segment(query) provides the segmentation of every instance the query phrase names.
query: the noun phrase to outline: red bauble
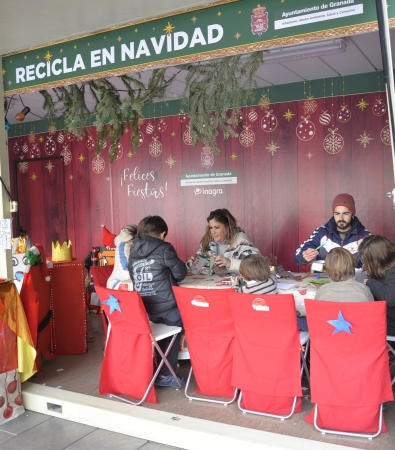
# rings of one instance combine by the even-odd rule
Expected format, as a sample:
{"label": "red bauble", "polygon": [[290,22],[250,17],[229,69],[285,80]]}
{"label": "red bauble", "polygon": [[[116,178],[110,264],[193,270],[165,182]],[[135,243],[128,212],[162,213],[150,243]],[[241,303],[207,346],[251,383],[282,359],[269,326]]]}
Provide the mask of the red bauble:
{"label": "red bauble", "polygon": [[15,404],[19,406],[22,406],[22,396],[23,395],[19,394],[15,397],[14,402]]}
{"label": "red bauble", "polygon": [[5,409],[3,413],[3,417],[6,419],[8,419],[12,416],[13,412],[13,408],[12,406],[8,404],[7,408]]}
{"label": "red bauble", "polygon": [[17,382],[18,381],[14,380],[8,384],[7,389],[8,393],[13,394],[16,390],[17,386]]}
{"label": "red bauble", "polygon": [[5,402],[5,398],[2,396],[0,396],[0,408],[2,408],[4,406]]}

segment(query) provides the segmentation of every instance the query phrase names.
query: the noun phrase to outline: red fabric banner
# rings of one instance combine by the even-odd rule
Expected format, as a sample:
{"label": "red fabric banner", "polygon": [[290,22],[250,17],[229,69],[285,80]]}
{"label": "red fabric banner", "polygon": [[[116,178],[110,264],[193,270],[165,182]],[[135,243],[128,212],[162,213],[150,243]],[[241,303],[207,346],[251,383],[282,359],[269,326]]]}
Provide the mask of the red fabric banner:
{"label": "red fabric banner", "polygon": [[[127,292],[111,290],[96,285],[96,290],[111,326],[109,335],[106,344],[99,385],[100,394],[108,394],[125,395],[138,400],[142,398],[153,376],[153,350],[150,336],[151,330],[144,305],[138,292]],[[103,303],[112,297],[117,301],[122,312]],[[147,402],[157,403],[154,386],[146,397]]]}
{"label": "red fabric banner", "polygon": [[235,386],[231,381],[234,333],[233,320],[229,308],[226,296],[228,289],[209,290],[178,287],[173,287],[177,303],[182,319],[194,374],[198,386],[196,392],[208,395],[232,398],[235,391]]}
{"label": "red fabric banner", "polygon": [[[371,302],[345,303],[305,299],[306,312],[311,341],[310,352],[312,402],[319,405],[319,426],[338,430],[360,432],[373,432],[378,430],[379,404],[395,399],[392,392],[386,341],[386,302],[382,301]],[[305,419],[312,424],[314,410]]]}
{"label": "red fabric banner", "polygon": [[[235,337],[232,383],[242,390],[243,395],[242,406],[247,409],[279,415],[285,415],[291,412],[294,397],[302,397],[300,372],[301,368],[300,353],[300,342],[296,316],[294,299],[292,294],[277,295],[260,295],[233,293],[227,294],[235,326]],[[301,412],[301,403],[299,398],[295,412]]]}

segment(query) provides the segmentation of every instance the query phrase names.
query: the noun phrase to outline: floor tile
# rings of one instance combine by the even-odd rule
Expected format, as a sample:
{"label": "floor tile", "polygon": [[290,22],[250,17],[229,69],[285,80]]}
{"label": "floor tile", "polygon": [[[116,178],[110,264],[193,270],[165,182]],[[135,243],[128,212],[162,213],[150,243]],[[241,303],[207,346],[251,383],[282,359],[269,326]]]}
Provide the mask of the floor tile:
{"label": "floor tile", "polygon": [[145,448],[144,445],[147,441],[142,439],[112,432],[110,431],[99,429],[96,430],[72,444],[68,446],[66,450],[135,450]]}

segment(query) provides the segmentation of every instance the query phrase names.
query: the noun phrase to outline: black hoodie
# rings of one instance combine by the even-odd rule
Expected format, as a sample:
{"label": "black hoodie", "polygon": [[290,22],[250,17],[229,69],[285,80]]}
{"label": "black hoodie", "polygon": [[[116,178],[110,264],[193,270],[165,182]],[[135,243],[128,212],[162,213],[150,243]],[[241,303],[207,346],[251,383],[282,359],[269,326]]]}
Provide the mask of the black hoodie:
{"label": "black hoodie", "polygon": [[188,272],[185,263],[179,259],[173,245],[158,238],[147,235],[136,235],[135,240],[130,250],[129,263],[129,268],[130,276],[134,284],[134,289],[140,293],[148,313],[153,315],[168,311],[177,306],[174,295],[172,290],[172,286],[177,286],[177,282],[183,280]]}

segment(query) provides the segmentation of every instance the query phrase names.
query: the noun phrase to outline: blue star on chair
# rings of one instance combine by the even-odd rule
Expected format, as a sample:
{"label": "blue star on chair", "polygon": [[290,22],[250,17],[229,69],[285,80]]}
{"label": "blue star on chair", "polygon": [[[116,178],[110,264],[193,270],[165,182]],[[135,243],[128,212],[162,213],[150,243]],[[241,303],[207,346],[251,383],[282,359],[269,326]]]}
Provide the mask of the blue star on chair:
{"label": "blue star on chair", "polygon": [[119,302],[113,295],[107,294],[109,295],[109,299],[102,302],[100,303],[105,304],[110,306],[110,314],[111,314],[115,311],[113,310],[117,310],[122,313],[122,311],[120,307]]}
{"label": "blue star on chair", "polygon": [[327,322],[331,325],[335,327],[335,329],[332,334],[334,335],[335,334],[341,331],[343,331],[352,335],[353,333],[349,330],[352,325],[352,324],[346,321],[343,316],[341,311],[340,310],[338,316],[337,320],[328,320]]}

